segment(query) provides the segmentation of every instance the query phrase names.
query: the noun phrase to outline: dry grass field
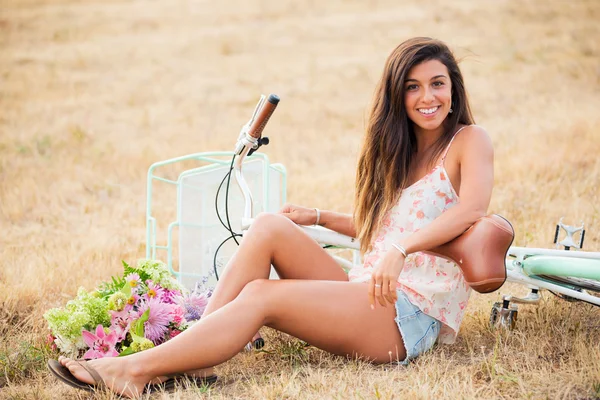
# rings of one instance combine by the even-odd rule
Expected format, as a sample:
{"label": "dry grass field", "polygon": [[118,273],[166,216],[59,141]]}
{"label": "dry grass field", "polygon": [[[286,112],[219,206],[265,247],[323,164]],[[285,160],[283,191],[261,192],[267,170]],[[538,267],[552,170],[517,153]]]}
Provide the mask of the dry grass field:
{"label": "dry grass field", "polygon": [[[231,149],[241,125],[247,121],[260,93],[277,93],[282,100],[265,133],[273,140],[264,152],[288,168],[288,200],[324,209],[351,212],[355,167],[371,96],[387,55],[398,43],[411,36],[434,36],[447,42],[463,60],[462,67],[477,123],[487,129],[494,141],[496,180],[490,211],[504,215],[515,225],[518,246],[550,247],[559,216],[569,223],[587,222],[586,249],[600,252],[600,3],[596,0],[457,0],[403,1],[381,0],[276,1],[6,0],[0,1],[0,399],[89,398],[56,381],[45,368],[47,357],[56,357],[44,344],[47,331],[42,315],[47,308],[64,304],[80,285],[88,288],[120,271],[120,260],[132,261],[145,255],[145,175],[150,163],[193,152]],[[487,324],[491,304],[504,293],[525,295],[527,288],[508,284],[495,294],[473,295],[456,344],[438,347],[408,367],[379,367],[333,357],[273,331],[266,331],[268,352],[240,355],[217,369],[222,381],[209,389],[180,390],[170,398],[361,399],[417,398],[512,399],[600,399],[600,308],[562,301],[546,292],[540,306],[521,306],[516,330],[509,333],[492,331]],[[108,399],[107,393],[93,398]]]}

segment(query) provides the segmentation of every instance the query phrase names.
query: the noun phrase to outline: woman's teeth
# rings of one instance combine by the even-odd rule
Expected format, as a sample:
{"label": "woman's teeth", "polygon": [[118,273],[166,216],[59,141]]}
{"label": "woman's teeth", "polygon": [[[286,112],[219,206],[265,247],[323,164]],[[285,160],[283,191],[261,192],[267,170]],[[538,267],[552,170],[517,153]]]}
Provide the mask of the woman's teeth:
{"label": "woman's teeth", "polygon": [[435,107],[427,109],[419,109],[417,110],[423,114],[431,114],[438,110],[439,106],[437,107]]}

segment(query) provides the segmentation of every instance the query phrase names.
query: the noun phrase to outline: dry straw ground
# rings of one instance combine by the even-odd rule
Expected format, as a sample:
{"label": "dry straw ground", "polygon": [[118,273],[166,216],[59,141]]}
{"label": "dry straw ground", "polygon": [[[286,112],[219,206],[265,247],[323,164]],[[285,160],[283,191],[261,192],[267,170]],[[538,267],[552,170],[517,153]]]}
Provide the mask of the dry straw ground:
{"label": "dry straw ground", "polygon": [[[64,303],[80,285],[88,287],[120,270],[120,259],[131,260],[144,255],[145,172],[152,162],[197,151],[230,149],[241,124],[246,121],[260,93],[276,92],[283,99],[268,128],[273,143],[266,150],[274,162],[283,162],[289,170],[289,199],[297,203],[350,212],[352,203],[354,169],[363,131],[366,110],[386,56],[401,41],[416,34],[443,38],[464,60],[462,66],[477,122],[489,131],[495,146],[496,185],[490,210],[508,216],[517,230],[517,246],[550,246],[556,219],[588,223],[587,250],[600,250],[600,32],[600,4],[597,0],[507,1],[281,1],[137,1],[3,0],[0,6],[0,398],[85,398],[57,382],[44,368],[45,359],[51,355],[43,346],[46,330],[41,315],[47,308]],[[439,347],[407,368],[373,366],[331,357],[285,336],[267,331],[270,353],[240,355],[218,369],[223,381],[209,390],[181,390],[173,398],[194,398],[199,395],[225,398],[600,398],[600,311],[586,304],[563,302],[546,293],[539,307],[521,307],[517,329],[507,335],[487,328],[490,305],[503,293],[525,294],[526,288],[508,285],[497,294],[473,296],[456,345]]]}

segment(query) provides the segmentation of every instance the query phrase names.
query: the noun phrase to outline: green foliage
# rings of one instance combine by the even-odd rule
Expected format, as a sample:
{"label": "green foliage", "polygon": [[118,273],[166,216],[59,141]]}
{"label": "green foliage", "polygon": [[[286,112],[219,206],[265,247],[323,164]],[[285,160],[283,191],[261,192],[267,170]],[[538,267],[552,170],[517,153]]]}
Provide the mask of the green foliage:
{"label": "green foliage", "polygon": [[59,340],[57,344],[61,350],[71,354],[77,350],[66,343],[76,343],[82,340],[81,334],[82,328],[92,332],[97,325],[110,326],[110,316],[107,310],[107,303],[105,299],[91,294],[80,288],[76,297],[68,302],[64,308],[54,308],[47,311],[44,315],[52,332]]}
{"label": "green foliage", "polygon": [[[128,297],[130,296],[126,295],[123,291],[118,291],[110,296],[108,300],[108,309],[111,310],[122,311],[127,303]],[[131,290],[129,290],[129,294],[131,294]]]}
{"label": "green foliage", "polygon": [[[137,269],[134,270],[139,274],[138,269],[143,272],[155,283],[166,289],[173,290],[178,290],[182,293],[185,293],[185,288],[174,279],[166,264],[158,260],[144,259],[139,259],[137,265]],[[144,282],[147,279],[140,276]]]}
{"label": "green foliage", "polygon": [[121,290],[125,285],[126,281],[124,277],[117,277],[113,276],[111,282],[104,282],[99,285],[96,291],[98,296],[106,300],[112,295],[117,292]]}
{"label": "green foliage", "polygon": [[[124,267],[124,271],[123,275],[124,277],[129,275],[130,274],[138,274],[142,282],[146,282],[148,280],[152,278],[150,274],[144,270],[140,268],[136,268],[132,267],[124,261],[122,261]],[[125,282],[125,280],[123,277],[123,281]]]}
{"label": "green foliage", "polygon": [[149,318],[150,308],[148,308],[138,319],[133,322],[130,331],[132,335],[136,335],[142,337],[144,337],[144,324]]}

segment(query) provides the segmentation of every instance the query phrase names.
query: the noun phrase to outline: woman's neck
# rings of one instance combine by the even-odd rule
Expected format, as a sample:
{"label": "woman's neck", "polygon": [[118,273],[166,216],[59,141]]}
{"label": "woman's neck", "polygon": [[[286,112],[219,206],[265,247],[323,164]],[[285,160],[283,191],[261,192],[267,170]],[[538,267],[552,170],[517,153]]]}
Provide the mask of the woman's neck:
{"label": "woman's neck", "polygon": [[417,126],[414,126],[414,130],[417,143],[417,152],[422,153],[427,151],[437,142],[439,138],[443,135],[444,129],[443,125],[440,125],[439,127],[433,130],[425,130]]}

